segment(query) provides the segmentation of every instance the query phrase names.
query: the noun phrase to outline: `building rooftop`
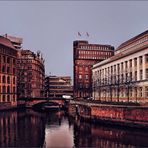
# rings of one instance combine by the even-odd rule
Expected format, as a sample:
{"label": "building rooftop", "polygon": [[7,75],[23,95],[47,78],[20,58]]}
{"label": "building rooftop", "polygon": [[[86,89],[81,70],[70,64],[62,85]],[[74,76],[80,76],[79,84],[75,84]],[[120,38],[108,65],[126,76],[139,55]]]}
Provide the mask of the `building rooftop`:
{"label": "building rooftop", "polygon": [[2,36],[0,36],[0,44],[7,47],[14,49],[15,49],[15,48],[9,39],[6,38]]}
{"label": "building rooftop", "polygon": [[148,30],[145,31],[130,39],[124,42],[118,47],[117,47],[116,51],[121,49],[124,48],[124,47],[129,45],[130,44],[131,44],[142,37],[148,35]]}
{"label": "building rooftop", "polygon": [[[95,68],[106,64],[114,61],[123,57],[127,56],[131,54],[139,51],[148,47],[148,44],[144,45],[143,45],[141,41],[141,46],[138,47],[134,46],[135,47],[131,49],[133,50],[124,50],[124,51],[120,49],[123,49],[130,44],[140,39],[142,38],[140,37],[147,36],[148,36],[148,30],[146,30],[146,31],[136,36],[121,44],[116,50],[120,50],[122,51],[117,53],[117,51],[114,56],[110,57],[110,58],[95,64],[92,69],[96,69]],[[148,41],[148,37],[145,41],[146,44]]]}

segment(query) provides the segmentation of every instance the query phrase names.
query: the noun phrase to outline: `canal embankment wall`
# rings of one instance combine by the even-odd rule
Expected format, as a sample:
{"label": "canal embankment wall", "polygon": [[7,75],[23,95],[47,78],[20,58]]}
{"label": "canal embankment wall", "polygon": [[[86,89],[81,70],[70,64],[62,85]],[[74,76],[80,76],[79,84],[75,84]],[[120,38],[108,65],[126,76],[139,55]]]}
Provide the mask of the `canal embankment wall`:
{"label": "canal embankment wall", "polygon": [[148,130],[148,107],[146,106],[133,106],[117,105],[105,104],[89,103],[81,101],[70,101],[68,111],[70,115],[74,117],[77,115],[81,117],[82,119],[86,119],[91,121],[94,122],[102,122],[106,124],[113,124],[127,126],[141,128],[147,128]]}

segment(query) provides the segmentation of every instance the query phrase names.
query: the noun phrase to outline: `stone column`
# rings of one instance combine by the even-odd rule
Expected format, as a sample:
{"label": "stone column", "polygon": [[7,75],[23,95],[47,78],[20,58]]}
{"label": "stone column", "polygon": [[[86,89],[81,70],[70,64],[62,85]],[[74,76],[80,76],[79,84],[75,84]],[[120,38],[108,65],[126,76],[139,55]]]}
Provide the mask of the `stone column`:
{"label": "stone column", "polygon": [[141,58],[137,57],[137,81],[141,80],[140,79],[140,59]]}
{"label": "stone column", "polygon": [[142,57],[142,63],[143,75],[143,80],[147,79],[146,78],[146,56],[144,54]]}

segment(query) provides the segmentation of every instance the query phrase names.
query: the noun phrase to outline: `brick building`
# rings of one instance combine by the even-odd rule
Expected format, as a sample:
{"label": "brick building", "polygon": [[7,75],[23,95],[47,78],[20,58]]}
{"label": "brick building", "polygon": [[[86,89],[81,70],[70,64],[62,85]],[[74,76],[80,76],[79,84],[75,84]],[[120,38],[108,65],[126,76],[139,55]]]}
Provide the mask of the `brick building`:
{"label": "brick building", "polygon": [[110,45],[91,44],[88,43],[88,41],[84,41],[80,40],[82,41],[74,41],[73,44],[73,66],[74,80],[74,96],[75,98],[79,98],[83,97],[83,98],[92,96],[92,69],[91,71],[92,65],[93,65],[96,63],[109,58],[110,57],[114,55],[114,47]]}
{"label": "brick building", "polygon": [[44,83],[45,75],[44,60],[40,52],[37,52],[37,54],[29,50],[21,50],[23,49],[19,50],[18,49],[17,67],[17,77],[18,77],[17,81],[18,87],[17,86],[18,94],[18,98],[40,98],[44,97]]}
{"label": "brick building", "polygon": [[12,44],[10,40],[2,36],[0,36],[0,109],[14,107],[16,107],[17,103],[16,90],[17,85],[16,82],[17,75],[16,77],[16,65],[17,51],[13,45]]}
{"label": "brick building", "polygon": [[72,96],[73,96],[73,88],[71,84],[71,77],[69,76],[47,76],[45,79],[45,89],[46,97],[53,98],[62,98],[63,95]]}
{"label": "brick building", "polygon": [[16,49],[21,49],[22,48],[23,40],[22,38],[18,37],[12,36],[5,34],[4,37],[10,40],[13,45]]}

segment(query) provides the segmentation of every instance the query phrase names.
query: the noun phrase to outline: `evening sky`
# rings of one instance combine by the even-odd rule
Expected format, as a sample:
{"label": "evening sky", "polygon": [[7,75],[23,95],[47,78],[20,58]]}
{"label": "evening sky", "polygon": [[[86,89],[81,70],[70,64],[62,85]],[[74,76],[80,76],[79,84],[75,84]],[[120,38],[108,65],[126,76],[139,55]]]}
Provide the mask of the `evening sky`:
{"label": "evening sky", "polygon": [[[0,34],[6,34],[21,37],[23,38],[23,48],[31,50],[35,52],[39,49],[43,54],[44,59],[45,57],[45,62],[46,74],[59,75],[73,75],[73,40],[87,40],[91,43],[105,44],[109,44],[115,46],[115,48],[125,41],[139,34],[148,29],[148,1],[124,1],[120,2],[116,1],[70,1],[72,2],[64,1],[26,1],[21,2],[17,1],[0,1]],[[80,38],[77,33],[80,32],[82,36]],[[87,31],[89,33],[89,37],[85,36]]]}

